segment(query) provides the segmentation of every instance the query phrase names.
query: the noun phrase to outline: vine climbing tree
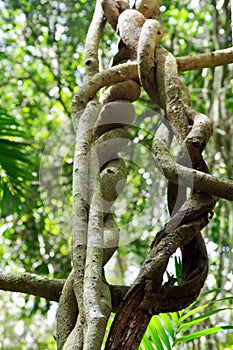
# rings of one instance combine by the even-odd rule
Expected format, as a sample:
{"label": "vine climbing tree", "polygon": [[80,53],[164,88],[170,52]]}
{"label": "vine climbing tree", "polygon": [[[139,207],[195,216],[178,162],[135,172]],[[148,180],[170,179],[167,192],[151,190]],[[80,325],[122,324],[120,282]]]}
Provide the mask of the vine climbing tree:
{"label": "vine climbing tree", "polygon": [[[121,301],[111,328],[106,345],[106,349],[136,349],[153,314],[161,312],[176,311],[187,306],[196,299],[206,279],[208,268],[208,261],[206,249],[201,231],[208,223],[218,197],[233,200],[233,181],[220,179],[211,175],[203,158],[202,153],[212,133],[212,126],[208,117],[191,108],[188,90],[179,80],[178,71],[183,65],[194,64],[190,57],[178,60],[160,44],[164,30],[160,13],[160,7],[157,1],[137,1],[131,10],[127,1],[97,1],[95,12],[86,38],[85,57],[86,72],[83,86],[78,91],[73,99],[72,116],[76,131],[76,146],[74,158],[73,187],[73,268],[65,284],[61,297],[58,318],[58,349],[97,349],[101,347],[107,321],[112,310],[112,305],[110,289],[103,275],[103,267],[114,252],[117,245],[119,232],[111,211],[112,204],[122,189],[127,176],[124,161],[119,156],[119,152],[126,146],[128,137],[126,126],[134,120],[134,110],[132,102],[139,98],[142,86],[154,102],[165,111],[161,124],[154,136],[152,151],[155,163],[168,180],[168,203],[171,219],[157,234],[152,243],[151,248],[138,276]],[[118,51],[113,60],[112,67],[99,74],[98,47],[102,32],[107,20],[120,36]],[[177,249],[181,248],[183,269],[182,282],[177,286],[173,277],[164,285],[163,278],[170,257]],[[232,50],[227,50],[225,54],[215,52],[206,57],[206,64],[225,64],[221,58],[232,60]],[[170,150],[173,137],[178,140],[180,149],[176,161],[171,157]],[[187,187],[193,187],[192,195],[187,200]],[[97,92],[103,87],[107,88],[97,98]],[[197,65],[202,59],[194,58]]]}
{"label": "vine climbing tree", "polygon": [[[74,96],[72,104],[72,120],[76,134],[73,171],[72,252],[72,269],[66,281],[47,279],[38,279],[34,276],[23,275],[17,285],[17,290],[45,297],[51,300],[59,300],[59,307],[57,319],[57,342],[59,350],[100,349],[104,338],[107,323],[112,311],[116,312],[104,349],[137,349],[152,316],[161,312],[177,311],[190,305],[198,296],[205,282],[208,271],[208,256],[201,231],[209,222],[213,214],[214,207],[219,198],[233,201],[233,182],[229,179],[222,179],[211,175],[202,154],[213,132],[212,124],[209,117],[192,108],[188,89],[179,78],[179,72],[233,63],[233,48],[226,49],[191,57],[176,57],[163,46],[163,35],[166,30],[163,25],[159,3],[155,0],[137,0],[132,8],[127,0],[97,0],[94,14],[86,39],[84,64],[85,74],[83,83]],[[114,219],[114,203],[127,184],[127,168],[121,153],[133,137],[130,131],[130,124],[134,122],[135,114],[133,102],[139,99],[142,88],[161,111],[160,125],[154,135],[151,150],[155,165],[167,180],[167,198],[170,220],[156,233],[147,256],[136,279],[131,287],[109,285],[104,275],[104,267],[118,247],[120,231]],[[108,69],[100,72],[98,59],[99,45],[104,28],[107,21],[119,37],[118,51],[115,55]],[[178,284],[176,279],[172,277],[165,284],[163,278],[169,259],[179,247],[182,253],[182,281]],[[174,139],[178,144],[179,150],[175,159],[170,155]],[[10,277],[4,276],[4,289],[13,290]]]}

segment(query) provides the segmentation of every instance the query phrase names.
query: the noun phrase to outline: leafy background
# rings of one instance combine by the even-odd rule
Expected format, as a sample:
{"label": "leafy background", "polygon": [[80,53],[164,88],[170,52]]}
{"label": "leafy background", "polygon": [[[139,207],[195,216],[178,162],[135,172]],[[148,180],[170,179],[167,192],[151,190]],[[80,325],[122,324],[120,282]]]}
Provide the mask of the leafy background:
{"label": "leafy background", "polygon": [[[9,0],[0,2],[0,168],[1,174],[0,267],[7,272],[24,271],[65,279],[70,269],[70,224],[73,129],[69,116],[72,96],[82,81],[83,71],[83,52],[85,37],[93,12],[94,2],[82,0],[47,1],[43,0]],[[132,133],[138,140],[128,160],[129,186],[116,204],[117,218],[121,228],[122,245],[107,268],[106,273],[111,283],[131,283],[137,273],[149,247],[151,239],[167,218],[167,209],[165,204],[164,179],[152,167],[150,155],[147,151],[153,134],[158,124],[160,112],[143,92],[140,99],[135,105],[137,116]],[[198,1],[161,1],[165,32],[163,44],[177,56],[200,53],[231,46],[230,1],[204,0]],[[211,170],[215,175],[225,178],[233,178],[232,117],[233,113],[232,88],[233,65],[182,73],[181,78],[191,90],[193,107],[210,116],[214,123],[214,135],[210,142],[205,156]],[[202,307],[195,312],[195,317],[207,313],[206,308],[201,308],[208,303],[208,313],[220,308],[221,312],[214,313],[200,322],[195,322],[187,332],[190,334],[207,328],[232,324],[233,315],[231,310],[233,250],[233,203],[220,200],[215,211],[215,215],[205,234],[210,261],[210,269],[204,292],[213,291],[204,295],[193,308]],[[38,298],[0,291],[0,349],[55,349],[55,318],[56,304]],[[168,315],[154,318],[142,345],[143,349],[150,349],[161,340],[163,348],[168,348],[164,335],[155,337],[158,324],[162,324],[171,345],[178,338],[169,333],[168,316],[177,334],[181,323],[188,321],[183,317],[191,311],[190,307],[179,315]],[[233,349],[233,334],[229,330],[197,339],[180,345],[188,349]],[[104,32],[99,53],[101,69],[107,68],[117,48],[117,37],[108,25]],[[172,257],[169,267],[171,274],[175,263]],[[179,325],[173,320],[178,317]]]}

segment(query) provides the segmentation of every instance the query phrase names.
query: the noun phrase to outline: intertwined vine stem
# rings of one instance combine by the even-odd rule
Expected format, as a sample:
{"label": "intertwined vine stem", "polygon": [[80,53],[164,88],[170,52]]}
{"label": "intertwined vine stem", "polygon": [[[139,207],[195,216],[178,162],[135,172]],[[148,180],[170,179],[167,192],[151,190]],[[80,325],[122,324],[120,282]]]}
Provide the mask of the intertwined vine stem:
{"label": "intertwined vine stem", "polygon": [[[133,102],[139,98],[141,85],[154,102],[164,110],[165,117],[154,137],[152,151],[155,164],[168,180],[168,205],[172,219],[156,234],[147,257],[137,278],[123,299],[116,315],[107,340],[106,349],[137,349],[152,315],[161,312],[175,311],[185,307],[195,300],[201,289],[207,276],[208,262],[206,249],[201,231],[208,223],[218,196],[233,200],[232,182],[215,178],[208,173],[208,168],[201,155],[212,133],[212,126],[208,117],[192,109],[189,104],[190,99],[186,87],[179,81],[177,59],[160,44],[164,31],[158,2],[149,0],[137,0],[132,10],[127,1],[97,0],[95,12],[87,37],[85,52],[85,64],[86,70],[84,84],[75,95],[72,106],[72,116],[76,131],[76,145],[74,159],[73,188],[73,268],[66,282],[61,296],[58,317],[58,349],[100,349],[106,326],[112,307],[110,288],[103,275],[103,267],[110,258],[117,247],[119,231],[112,215],[112,205],[123,188],[127,175],[123,159],[119,158],[118,153],[126,146],[128,137],[125,126],[133,122],[134,116]],[[99,73],[98,54],[98,47],[102,32],[107,20],[120,36],[119,49],[113,60],[113,67],[103,73]],[[177,286],[174,278],[163,285],[163,277],[170,257],[179,247],[182,252],[183,274],[181,283]],[[171,157],[170,150],[173,137],[177,138],[180,149],[176,161]],[[191,197],[187,200],[186,187],[194,188]],[[109,88],[102,91],[98,100],[96,93],[104,86]]]}

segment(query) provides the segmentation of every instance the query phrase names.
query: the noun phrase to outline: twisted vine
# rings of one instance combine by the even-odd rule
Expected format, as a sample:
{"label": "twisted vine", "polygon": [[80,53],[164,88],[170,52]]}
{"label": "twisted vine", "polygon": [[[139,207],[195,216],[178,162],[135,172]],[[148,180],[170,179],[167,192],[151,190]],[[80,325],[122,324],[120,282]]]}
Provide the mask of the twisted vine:
{"label": "twisted vine", "polygon": [[[96,98],[90,100],[84,110],[78,107],[75,98],[73,104],[73,119],[76,130],[76,145],[74,161],[73,208],[73,268],[66,282],[61,296],[58,317],[58,349],[83,349],[100,348],[109,316],[112,309],[110,291],[108,285],[102,275],[102,269],[117,248],[119,231],[111,213],[111,206],[122,190],[127,176],[124,161],[118,157],[118,153],[127,143],[127,133],[123,127],[134,120],[134,109],[131,103],[140,96],[140,86],[133,81],[128,80],[122,83],[116,84],[103,92],[100,103]],[[85,77],[87,81],[96,69],[97,65],[96,48],[92,45],[86,48],[86,61],[87,68]],[[90,31],[92,33],[96,20],[98,27],[102,24],[100,13],[100,3],[97,3],[96,9]],[[129,88],[132,93],[125,98]],[[71,318],[69,314],[71,310]]]}
{"label": "twisted vine", "polygon": [[[119,230],[112,216],[112,205],[122,190],[127,178],[125,163],[117,154],[126,146],[128,139],[127,131],[124,127],[134,121],[134,109],[131,103],[140,97],[140,84],[152,99],[165,111],[165,117],[155,135],[152,150],[156,165],[168,180],[168,203],[171,219],[157,234],[152,243],[150,250],[137,278],[122,300],[110,331],[105,349],[137,349],[152,315],[160,312],[177,311],[187,306],[196,299],[205,281],[208,270],[208,258],[201,230],[209,223],[219,192],[223,198],[233,199],[232,183],[227,180],[218,179],[209,174],[202,153],[212,133],[212,127],[208,118],[189,107],[190,98],[186,87],[179,81],[177,59],[159,44],[162,38],[164,30],[161,19],[158,1],[137,0],[131,10],[128,1],[98,0],[92,23],[89,30],[85,52],[86,73],[83,87],[79,89],[74,97],[72,105],[72,115],[76,132],[76,146],[74,159],[73,190],[73,268],[64,286],[60,300],[58,319],[58,349],[100,349],[106,326],[112,307],[110,288],[103,275],[103,268],[118,246]],[[100,74],[98,68],[98,45],[106,19],[110,23],[113,29],[118,31],[120,38],[119,49],[113,60],[113,67]],[[183,268],[182,282],[177,286],[174,277],[163,285],[163,277],[170,257],[179,248],[181,249]],[[180,149],[176,161],[171,157],[170,148],[174,135],[179,143]],[[186,187],[194,188],[191,197],[187,200]],[[101,93],[99,101],[95,95],[101,87],[108,87]]]}
{"label": "twisted vine", "polygon": [[[169,200],[170,211],[173,211],[173,215],[169,223],[158,233],[153,242],[149,253],[136,280],[124,299],[114,320],[107,344],[108,349],[130,348],[135,349],[140,345],[140,341],[153,314],[160,312],[177,311],[187,306],[196,299],[206,279],[208,268],[208,259],[205,245],[200,231],[206,226],[212,213],[216,199],[195,190],[190,200],[186,200],[186,192],[182,191],[182,197],[178,208]],[[200,127],[201,116],[186,105],[189,100],[185,90],[179,80],[177,66],[175,57],[162,47],[157,47],[161,39],[163,31],[160,22],[155,19],[148,19],[144,22],[135,20],[136,16],[131,9],[132,25],[136,23],[137,27],[133,30],[135,34],[130,43],[130,38],[126,36],[122,40],[131,48],[136,48],[135,35],[137,35],[138,43],[138,64],[140,82],[151,98],[165,110],[165,117],[171,126],[172,132],[182,145],[178,161],[186,165],[186,156],[190,155],[193,169],[197,168],[205,173],[207,167],[201,155],[212,131],[207,117],[201,119],[205,128]],[[154,137],[153,148],[156,164],[162,170],[165,163],[163,157],[164,153],[168,153],[171,142],[171,134],[163,123]],[[181,248],[183,268],[182,281],[179,286],[175,286],[176,279],[173,278],[163,285],[163,276],[170,258],[177,248]],[[177,194],[177,184],[170,184],[170,192]],[[188,186],[184,181],[183,186]]]}

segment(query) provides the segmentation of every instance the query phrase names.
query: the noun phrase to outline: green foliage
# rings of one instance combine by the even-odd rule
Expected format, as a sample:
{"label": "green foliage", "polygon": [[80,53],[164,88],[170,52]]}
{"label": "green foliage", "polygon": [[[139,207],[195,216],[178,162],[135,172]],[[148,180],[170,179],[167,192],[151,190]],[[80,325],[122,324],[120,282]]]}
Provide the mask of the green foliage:
{"label": "green foliage", "polygon": [[[23,294],[21,295],[17,293],[12,294],[8,292],[1,291],[0,294],[1,320],[1,333],[0,350],[14,350],[12,349],[20,350],[55,350],[56,346],[54,338],[55,332],[54,322],[51,322],[51,311],[48,312],[49,317],[46,317],[45,313],[47,313],[48,309],[45,300],[40,301],[37,305],[34,303],[34,299],[31,295],[26,298]],[[35,309],[36,305],[37,309]]]}
{"label": "green foliage", "polygon": [[1,216],[5,217],[19,209],[21,203],[25,202],[25,199],[27,192],[29,186],[34,177],[32,172],[35,168],[35,162],[31,156],[33,149],[29,143],[24,141],[26,139],[26,135],[17,121],[2,108],[0,110],[0,164],[1,186]]}
{"label": "green foliage", "polygon": [[[188,307],[178,312],[168,313],[163,313],[153,316],[147,328],[147,330],[140,344],[139,350],[165,350],[180,349],[180,346],[190,350],[189,343],[194,341],[202,337],[203,345],[207,336],[213,335],[219,332],[229,331],[233,330],[233,325],[220,324],[215,326],[206,326],[206,321],[212,322],[214,320],[213,316],[220,313],[225,313],[225,316],[233,310],[232,306],[233,296],[221,298],[215,300],[215,295],[220,291],[217,289],[213,289],[200,295],[195,302]],[[226,339],[227,346],[233,346],[233,340],[232,333],[228,332]],[[112,317],[107,326],[107,332],[109,332],[112,322]],[[230,305],[224,308],[220,306],[227,303]],[[107,342],[105,337],[103,345]],[[217,345],[221,347],[221,341]],[[210,301],[205,301],[207,297]]]}
{"label": "green foliage", "polygon": [[140,350],[156,349],[157,350],[166,350],[176,349],[178,345],[188,343],[202,337],[203,341],[208,336],[222,331],[233,330],[233,325],[217,325],[213,327],[204,326],[207,320],[211,321],[213,315],[226,312],[233,310],[231,306],[220,308],[218,306],[226,302],[232,303],[233,298],[232,296],[206,302],[205,301],[206,297],[212,295],[214,296],[217,290],[212,290],[207,293],[203,293],[193,304],[183,310],[175,313],[161,314],[153,316],[147,329],[147,331],[142,340]]}

